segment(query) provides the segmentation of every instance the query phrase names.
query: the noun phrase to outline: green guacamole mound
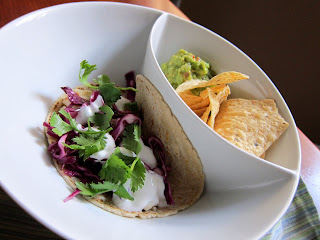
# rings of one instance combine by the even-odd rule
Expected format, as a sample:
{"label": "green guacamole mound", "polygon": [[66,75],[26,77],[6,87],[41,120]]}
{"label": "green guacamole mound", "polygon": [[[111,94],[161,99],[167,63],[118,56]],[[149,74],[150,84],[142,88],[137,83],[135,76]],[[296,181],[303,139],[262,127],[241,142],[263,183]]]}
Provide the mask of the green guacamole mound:
{"label": "green guacamole mound", "polygon": [[210,64],[197,57],[193,54],[188,52],[182,49],[175,53],[168,62],[161,64],[161,68],[168,80],[175,89],[182,83],[190,80],[195,79],[208,80],[212,78],[214,74],[210,68]]}

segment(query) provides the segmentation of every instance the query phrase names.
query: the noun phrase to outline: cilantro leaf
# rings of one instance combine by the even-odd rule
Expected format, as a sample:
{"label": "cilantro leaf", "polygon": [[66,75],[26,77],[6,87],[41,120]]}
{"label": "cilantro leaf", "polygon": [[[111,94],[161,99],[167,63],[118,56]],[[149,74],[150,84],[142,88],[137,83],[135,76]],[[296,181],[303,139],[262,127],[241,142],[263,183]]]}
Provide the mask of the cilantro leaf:
{"label": "cilantro leaf", "polygon": [[88,77],[91,73],[93,71],[97,69],[96,66],[97,65],[90,65],[87,60],[83,60],[80,64],[80,68],[79,77],[80,82],[85,86],[92,88],[97,89],[98,87],[91,85],[88,81]]}
{"label": "cilantro leaf", "polygon": [[90,118],[90,119],[94,125],[98,126],[100,130],[105,130],[109,128],[110,126],[110,122],[114,113],[112,109],[109,106],[105,105],[104,105],[99,108],[103,113],[96,112],[95,115]]}
{"label": "cilantro leaf", "polygon": [[[101,133],[91,134],[80,134],[79,136],[72,139],[72,140],[79,145],[78,149],[85,150],[83,151],[79,151],[79,156],[84,156],[84,160],[85,160],[91,155],[99,151],[104,149],[106,145],[106,141],[104,140],[105,134],[105,132],[99,132]],[[75,149],[75,145],[68,145],[66,146]]]}
{"label": "cilantro leaf", "polygon": [[98,80],[94,79],[92,80],[95,82],[99,85],[101,85],[105,83],[109,83],[110,82],[110,78],[106,75],[103,74],[98,76]]}
{"label": "cilantro leaf", "polygon": [[[50,126],[54,127],[52,131],[61,136],[67,132],[74,130],[80,133],[79,136],[72,139],[76,144],[69,145],[65,144],[63,145],[71,149],[79,150],[79,157],[84,157],[84,161],[91,155],[105,148],[106,142],[104,139],[106,133],[112,130],[112,128],[107,128],[102,131],[97,131],[91,128],[89,120],[88,123],[88,131],[81,131],[77,129],[77,125],[76,121],[72,118],[70,114],[63,109],[58,112],[61,114],[70,122],[68,123],[66,122],[56,113],[53,114],[50,120]],[[108,112],[110,110],[104,110]]]}
{"label": "cilantro leaf", "polygon": [[142,148],[140,141],[141,133],[141,128],[139,125],[135,124],[130,124],[128,125],[127,125],[124,132],[123,133],[123,138],[122,142],[123,146],[129,150],[133,151],[136,155],[138,155]]}
{"label": "cilantro leaf", "polygon": [[142,188],[144,184],[146,170],[142,162],[139,158],[136,158],[136,159],[132,165],[131,168],[132,172],[131,181],[131,188],[132,192],[133,192],[137,191],[139,187]]}
{"label": "cilantro leaf", "polygon": [[74,130],[78,130],[77,128],[77,124],[75,120],[75,119],[72,118],[70,114],[71,113],[66,112],[64,109],[60,109],[59,113],[61,114],[68,119],[69,123],[69,124],[73,129]]}
{"label": "cilantro leaf", "polygon": [[114,184],[110,182],[106,181],[102,182],[104,183],[92,183],[90,184],[90,188],[94,190],[96,192],[91,196],[93,197],[100,194],[107,192],[113,191],[119,188],[119,186],[118,184]]}
{"label": "cilantro leaf", "polygon": [[91,198],[97,195],[107,192],[113,191],[119,188],[119,185],[115,184],[105,181],[102,183],[92,183],[88,184],[88,183],[85,184],[78,181],[75,182],[75,183],[78,189],[82,192],[79,193],[86,196],[88,196]]}
{"label": "cilantro leaf", "polygon": [[63,145],[71,149],[76,150],[85,150],[85,146],[82,146],[74,144],[69,145],[65,143],[62,143]]}
{"label": "cilantro leaf", "polygon": [[108,191],[111,191],[116,190],[119,186],[119,185],[111,183],[112,182],[105,181],[102,183],[91,183],[90,186],[92,189],[98,190],[102,190],[111,189]]}
{"label": "cilantro leaf", "polygon": [[103,132],[97,132],[93,134],[80,134],[79,137],[76,137],[72,139],[75,142],[80,145],[85,146],[90,146],[95,145],[101,143],[101,141],[105,141],[103,139],[106,133],[102,131]]}
{"label": "cilantro leaf", "polygon": [[112,128],[108,128],[102,131],[97,131],[92,129],[90,125],[90,121],[88,119],[88,130],[86,131],[82,131],[77,128],[77,122],[71,117],[70,113],[67,112],[63,109],[62,109],[58,112],[62,115],[69,121],[69,123],[65,122],[57,113],[53,113],[53,114],[50,120],[50,125],[59,129],[55,130],[55,131],[59,132],[57,134],[60,132],[64,132],[74,130],[80,133],[87,134],[93,134],[104,133],[104,134],[112,130]]}
{"label": "cilantro leaf", "polygon": [[130,103],[126,103],[124,104],[124,108],[125,110],[129,110],[133,112],[139,112],[139,108],[138,107],[137,102],[128,102]]}
{"label": "cilantro leaf", "polygon": [[135,200],[134,199],[128,192],[123,185],[114,184],[105,180],[103,183],[92,183],[88,184],[88,183],[85,184],[79,181],[76,181],[75,183],[78,189],[81,191],[80,194],[87,196],[91,198],[97,195],[116,190],[113,194],[117,194],[120,197],[131,200]]}
{"label": "cilantro leaf", "polygon": [[128,192],[123,185],[120,185],[116,191],[113,193],[115,194],[122,198],[123,198],[133,201],[131,200],[135,200],[134,199]]}
{"label": "cilantro leaf", "polygon": [[116,184],[120,182],[121,184],[126,183],[127,179],[131,177],[131,169],[123,162],[124,161],[114,154],[112,154],[108,159],[104,165],[102,167],[98,175],[103,180],[109,181]]}
{"label": "cilantro leaf", "polygon": [[119,146],[118,148],[116,148],[113,154],[114,154],[118,157],[122,159],[126,165],[131,165],[136,159],[136,157],[133,157],[127,156],[121,153]]}
{"label": "cilantro leaf", "polygon": [[112,83],[104,83],[99,86],[100,94],[103,98],[104,102],[109,106],[111,106],[121,97],[121,93],[120,89],[114,86],[116,84]]}
{"label": "cilantro leaf", "polygon": [[52,129],[52,131],[58,135],[60,137],[66,133],[74,129],[69,124],[62,120],[62,119],[58,113],[54,112],[51,117],[50,121],[50,125],[55,128]]}
{"label": "cilantro leaf", "polygon": [[88,184],[88,183],[85,184],[81,182],[77,181],[75,183],[78,189],[82,191],[79,193],[86,196],[90,196],[96,193],[95,192],[95,191],[91,189],[89,185]]}
{"label": "cilantro leaf", "polygon": [[84,157],[84,161],[85,160],[91,155],[99,151],[104,149],[106,145],[105,136],[105,135],[107,131],[100,131],[102,132],[97,132],[90,134],[80,134],[79,136],[72,139],[76,144],[68,145],[64,143],[64,147],[65,146],[71,149],[79,150],[79,157]]}

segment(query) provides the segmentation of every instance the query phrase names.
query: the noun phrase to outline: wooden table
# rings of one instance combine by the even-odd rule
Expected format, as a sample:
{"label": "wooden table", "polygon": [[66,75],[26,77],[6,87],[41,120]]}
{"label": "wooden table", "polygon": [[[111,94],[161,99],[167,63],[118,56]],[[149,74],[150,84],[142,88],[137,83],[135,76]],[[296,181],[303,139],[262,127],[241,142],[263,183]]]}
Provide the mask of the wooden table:
{"label": "wooden table", "polygon": [[[21,209],[4,191],[0,190],[0,239],[21,239],[32,238],[61,239],[60,237],[48,230]],[[320,211],[320,150],[298,129],[300,139],[301,143],[302,155],[301,175],[306,184],[309,191],[313,198],[319,213]],[[58,0],[0,0],[0,27],[20,16],[35,10],[46,7],[69,2],[76,2],[80,1]],[[188,19],[177,7],[168,0],[124,0],[120,2],[130,3],[150,7],[169,12],[178,16]]]}

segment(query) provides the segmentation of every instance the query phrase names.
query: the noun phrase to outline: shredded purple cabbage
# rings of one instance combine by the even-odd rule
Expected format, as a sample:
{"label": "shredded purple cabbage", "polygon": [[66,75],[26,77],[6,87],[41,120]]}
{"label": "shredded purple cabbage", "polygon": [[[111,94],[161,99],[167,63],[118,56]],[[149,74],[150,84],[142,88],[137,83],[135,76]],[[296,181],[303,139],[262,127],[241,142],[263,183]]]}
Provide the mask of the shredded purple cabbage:
{"label": "shredded purple cabbage", "polygon": [[110,133],[114,139],[116,141],[120,135],[124,130],[126,126],[126,125],[136,123],[134,122],[138,122],[139,125],[141,125],[141,119],[135,115],[131,114],[128,114],[117,120],[115,128]]}
{"label": "shredded purple cabbage", "polygon": [[100,92],[101,91],[97,90],[93,92],[90,98],[90,103],[94,102],[100,94]]}
{"label": "shredded purple cabbage", "polygon": [[99,179],[98,174],[102,167],[102,164],[99,162],[95,162],[93,158],[88,158],[88,159],[84,161],[79,159],[76,163],[72,164],[66,164],[64,168],[64,170],[65,174],[71,177],[75,177],[79,178],[81,182],[86,183],[90,183],[94,182],[95,183],[102,182],[100,178]]}
{"label": "shredded purple cabbage", "polygon": [[[167,175],[168,169],[165,163],[165,157],[164,148],[162,143],[161,140],[155,137],[150,137],[148,140],[148,144],[149,146],[153,151],[158,161],[159,169],[162,170],[163,174],[162,175],[164,180],[165,186],[165,192],[164,192],[166,199],[168,205],[174,205],[174,201],[173,198],[170,184],[169,184]],[[155,171],[159,174],[157,171],[160,171],[157,169],[152,170]]]}
{"label": "shredded purple cabbage", "polygon": [[69,113],[72,118],[76,118],[76,116],[77,116],[80,109],[79,105],[76,105],[72,103],[68,105],[65,109],[65,111]]}
{"label": "shredded purple cabbage", "polygon": [[82,191],[78,189],[77,189],[72,193],[71,193],[69,196],[62,201],[66,202],[72,199]]}
{"label": "shredded purple cabbage", "polygon": [[162,168],[157,167],[152,170],[152,171],[156,172],[158,175],[163,176],[164,176],[164,170],[163,172]]}
{"label": "shredded purple cabbage", "polygon": [[[131,71],[127,73],[126,72],[125,76],[127,83],[127,87],[137,88],[136,87],[135,76],[135,72],[133,71]],[[131,90],[128,90],[127,93],[127,99],[129,99],[131,101],[135,101],[135,92]]]}
{"label": "shredded purple cabbage", "polygon": [[57,138],[55,139],[59,139],[59,136],[51,130],[54,128],[48,123],[45,122],[44,121],[43,126],[48,128],[47,133],[49,135],[52,137]]}
{"label": "shredded purple cabbage", "polygon": [[65,143],[67,138],[67,135],[69,134],[64,134],[59,140],[59,141],[51,143],[48,148],[48,150],[52,155],[54,159],[55,159],[63,166],[66,164],[74,164],[76,161],[76,156],[73,154],[77,151],[64,147],[62,143]]}
{"label": "shredded purple cabbage", "polygon": [[69,101],[74,104],[77,105],[81,105],[86,102],[88,101],[82,98],[74,91],[69,87],[61,87],[61,88],[68,96]]}
{"label": "shredded purple cabbage", "polygon": [[119,117],[127,114],[133,114],[134,112],[130,110],[122,110],[124,111],[119,110],[117,106],[114,104],[113,104],[112,108],[113,106],[113,108],[116,112],[115,116],[117,117],[118,115]]}

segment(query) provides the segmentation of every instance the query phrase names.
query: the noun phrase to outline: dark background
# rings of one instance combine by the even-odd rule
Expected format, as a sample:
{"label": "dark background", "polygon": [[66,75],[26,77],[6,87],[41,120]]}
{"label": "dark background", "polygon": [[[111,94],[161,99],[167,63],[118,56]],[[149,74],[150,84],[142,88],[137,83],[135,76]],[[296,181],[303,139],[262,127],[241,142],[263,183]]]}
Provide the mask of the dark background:
{"label": "dark background", "polygon": [[277,0],[241,1],[233,0],[221,1],[199,0],[181,0],[180,9],[193,21],[215,32],[237,46],[258,64],[274,83],[286,101],[289,107],[298,127],[315,143],[320,144],[320,72],[319,68],[320,46],[320,0],[303,0],[281,1]]}

